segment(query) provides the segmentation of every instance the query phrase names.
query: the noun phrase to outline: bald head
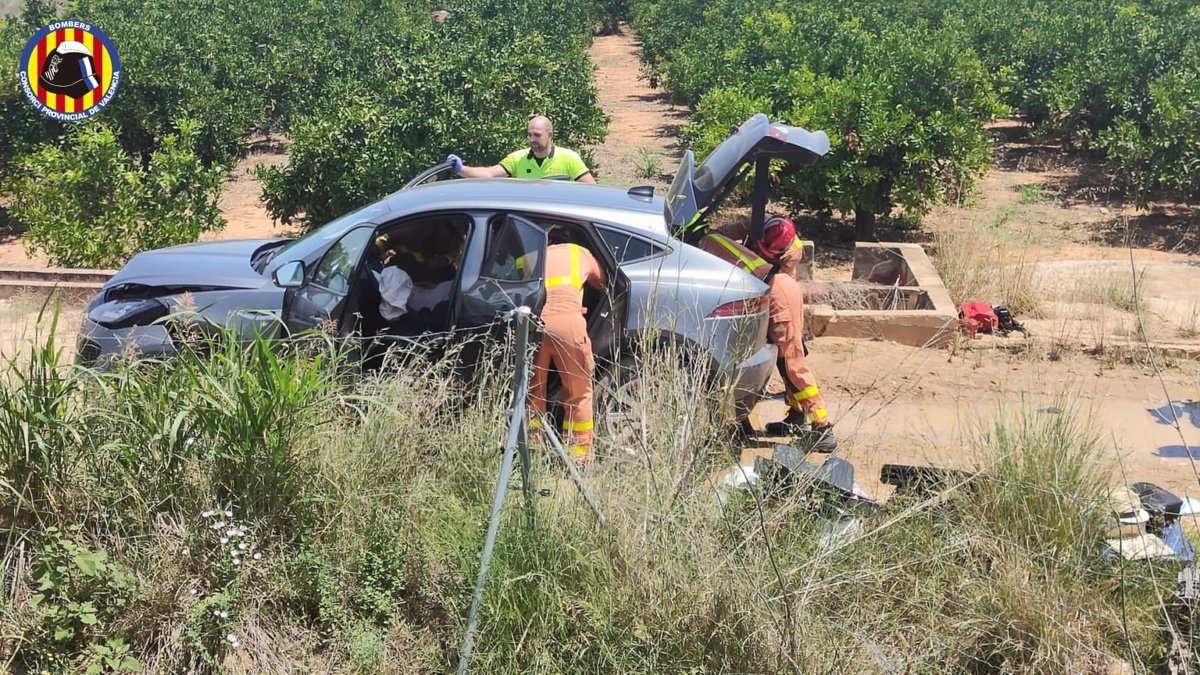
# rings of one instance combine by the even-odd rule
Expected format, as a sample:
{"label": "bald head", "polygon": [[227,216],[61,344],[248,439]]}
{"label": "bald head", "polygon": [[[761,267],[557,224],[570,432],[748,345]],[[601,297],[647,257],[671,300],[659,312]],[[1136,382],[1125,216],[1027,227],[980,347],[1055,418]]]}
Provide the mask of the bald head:
{"label": "bald head", "polygon": [[553,127],[551,121],[545,116],[538,115],[530,119],[527,126],[527,135],[531,149],[537,158],[546,158],[553,146]]}

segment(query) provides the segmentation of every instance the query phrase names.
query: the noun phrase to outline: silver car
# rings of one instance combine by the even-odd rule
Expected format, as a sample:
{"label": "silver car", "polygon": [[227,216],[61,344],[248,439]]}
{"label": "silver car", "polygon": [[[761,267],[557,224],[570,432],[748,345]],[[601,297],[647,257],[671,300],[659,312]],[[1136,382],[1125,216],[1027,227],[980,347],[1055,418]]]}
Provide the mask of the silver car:
{"label": "silver car", "polygon": [[[763,391],[777,358],[775,347],[767,342],[767,287],[756,278],[679,239],[686,229],[697,232],[707,208],[719,202],[745,174],[746,165],[769,156],[809,164],[829,149],[825,134],[768,122],[765,116],[755,115],[697,167],[689,150],[665,200],[646,188],[623,189],[549,180],[480,179],[442,180],[445,166],[434,167],[395,193],[326,224],[299,239],[226,241],[185,245],[141,253],[132,258],[89,303],[77,348],[80,363],[99,363],[130,350],[145,355],[171,355],[176,348],[168,315],[193,307],[202,326],[234,328],[239,334],[276,336],[321,327],[383,345],[391,341],[457,342],[464,333],[489,330],[505,312],[525,304],[539,311],[545,295],[542,262],[548,230],[555,226],[571,240],[589,248],[609,273],[608,289],[586,294],[587,319],[597,363],[607,374],[623,370],[622,383],[631,383],[631,361],[646,334],[675,344],[728,384],[730,412],[743,417]],[[423,307],[386,320],[381,313],[380,275],[385,259],[400,260],[425,298]]]}

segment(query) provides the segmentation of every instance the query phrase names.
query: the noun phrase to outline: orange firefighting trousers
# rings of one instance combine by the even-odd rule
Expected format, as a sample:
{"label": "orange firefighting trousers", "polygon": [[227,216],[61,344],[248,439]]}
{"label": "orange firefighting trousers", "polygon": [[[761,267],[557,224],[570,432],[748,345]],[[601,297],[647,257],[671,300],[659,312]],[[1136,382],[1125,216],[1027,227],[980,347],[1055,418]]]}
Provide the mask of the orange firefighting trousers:
{"label": "orange firefighting trousers", "polygon": [[578,462],[590,461],[593,444],[593,385],[594,363],[591,343],[584,317],[582,288],[584,283],[601,288],[607,279],[602,267],[587,250],[571,243],[548,246],[545,266],[547,297],[541,317],[545,325],[545,334],[535,360],[530,387],[530,407],[534,414],[531,428],[537,428],[538,422],[546,412],[548,375],[551,366],[558,371],[562,380],[564,413],[563,440],[569,453]]}
{"label": "orange firefighting trousers", "polygon": [[787,402],[792,409],[805,412],[815,426],[822,427],[828,425],[827,412],[814,375],[808,365],[803,351],[802,338],[804,330],[804,301],[802,287],[793,277],[776,273],[768,282],[769,318],[768,339],[777,346],[786,388]]}

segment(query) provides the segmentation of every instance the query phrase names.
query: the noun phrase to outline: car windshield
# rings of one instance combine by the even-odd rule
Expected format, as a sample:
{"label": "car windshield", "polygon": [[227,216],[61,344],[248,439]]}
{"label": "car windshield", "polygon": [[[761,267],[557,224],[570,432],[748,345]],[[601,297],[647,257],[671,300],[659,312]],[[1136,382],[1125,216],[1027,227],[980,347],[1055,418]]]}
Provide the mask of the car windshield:
{"label": "car windshield", "polygon": [[325,249],[332,241],[337,239],[354,226],[366,222],[378,222],[389,209],[384,202],[375,202],[340,217],[298,239],[293,240],[274,250],[269,256],[265,256],[256,264],[264,268],[271,260],[278,260],[282,263],[298,260],[307,260],[314,252]]}

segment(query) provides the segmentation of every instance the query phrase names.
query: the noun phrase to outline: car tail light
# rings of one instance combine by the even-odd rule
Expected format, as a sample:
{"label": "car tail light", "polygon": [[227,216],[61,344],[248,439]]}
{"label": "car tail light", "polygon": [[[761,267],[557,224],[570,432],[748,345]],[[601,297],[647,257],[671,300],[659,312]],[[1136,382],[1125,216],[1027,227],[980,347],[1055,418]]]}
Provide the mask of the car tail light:
{"label": "car tail light", "polygon": [[764,311],[767,306],[767,296],[758,296],[734,301],[723,304],[714,309],[710,314],[708,318],[720,318],[751,315]]}

